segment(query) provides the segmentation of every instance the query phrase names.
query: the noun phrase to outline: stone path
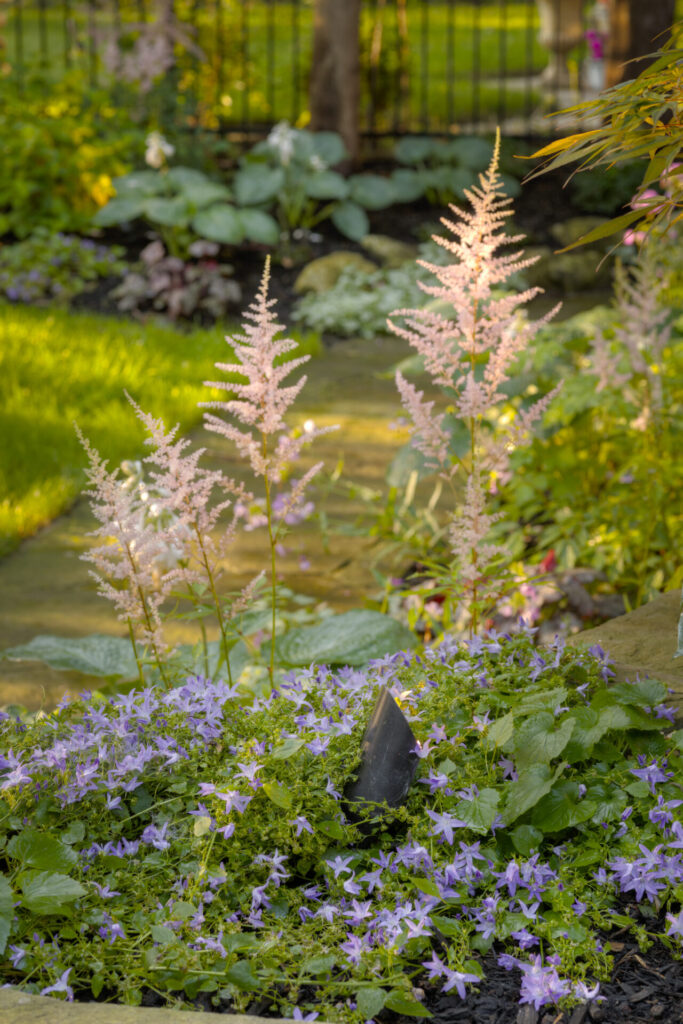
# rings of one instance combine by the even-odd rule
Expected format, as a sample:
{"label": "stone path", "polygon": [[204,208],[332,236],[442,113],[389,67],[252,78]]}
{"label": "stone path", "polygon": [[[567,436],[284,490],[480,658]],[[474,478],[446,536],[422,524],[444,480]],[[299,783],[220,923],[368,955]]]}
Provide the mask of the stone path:
{"label": "stone path", "polygon": [[[390,426],[400,413],[400,405],[393,381],[386,370],[409,354],[409,346],[396,338],[380,338],[372,342],[360,340],[338,342],[305,367],[309,379],[294,410],[297,423],[311,417],[319,425],[339,424],[338,430],[317,440],[309,447],[308,462],[323,460],[327,473],[343,462],[343,479],[375,488],[382,485],[386,468],[403,438]],[[60,517],[0,563],[0,649],[20,644],[39,634],[78,636],[94,633],[125,635],[108,602],[96,594],[95,583],[88,575],[89,565],[78,557],[88,546],[87,532],[95,525],[86,500],[80,500],[67,515]],[[362,605],[365,594],[378,589],[370,568],[374,552],[368,538],[331,535],[326,549],[316,523],[296,527],[285,541],[290,553],[280,563],[287,586],[326,601],[338,611]],[[16,702],[32,709],[54,705],[66,689],[77,690],[85,685],[85,676],[52,670],[40,663],[0,660],[0,705]],[[265,532],[242,533],[231,550],[228,581],[231,589],[242,586],[264,567]],[[215,461],[228,475],[238,476],[245,471],[234,455],[233,446],[201,428],[194,433],[198,444],[208,448],[207,465]],[[329,494],[324,504],[329,518],[350,525],[363,509],[362,503],[339,488]],[[198,636],[179,626],[168,634],[180,640],[195,642]],[[299,556],[305,552],[312,566],[307,573],[299,569]]]}

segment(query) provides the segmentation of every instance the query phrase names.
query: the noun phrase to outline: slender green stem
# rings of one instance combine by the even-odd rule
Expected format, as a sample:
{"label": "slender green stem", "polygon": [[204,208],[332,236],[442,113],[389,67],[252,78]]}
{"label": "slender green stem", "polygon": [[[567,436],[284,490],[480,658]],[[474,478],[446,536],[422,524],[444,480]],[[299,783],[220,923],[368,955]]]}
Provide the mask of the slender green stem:
{"label": "slender green stem", "polygon": [[216,612],[219,628],[221,633],[223,649],[227,672],[229,685],[233,683],[229,656],[228,635],[215,582],[215,578],[210,565],[205,545],[200,531],[195,522],[194,526],[198,544],[201,555],[201,560],[211,592]]}
{"label": "slender green stem", "polygon": [[129,617],[127,621],[130,637],[138,670],[138,672],[142,687],[144,688],[146,684],[144,677],[142,664],[139,657],[133,627]]}
{"label": "slender green stem", "polygon": [[274,677],[274,662],[276,619],[276,539],[273,529],[273,520],[270,482],[267,473],[265,477],[266,501],[266,508],[270,549],[271,563],[271,637],[269,671],[269,677],[272,686]]}

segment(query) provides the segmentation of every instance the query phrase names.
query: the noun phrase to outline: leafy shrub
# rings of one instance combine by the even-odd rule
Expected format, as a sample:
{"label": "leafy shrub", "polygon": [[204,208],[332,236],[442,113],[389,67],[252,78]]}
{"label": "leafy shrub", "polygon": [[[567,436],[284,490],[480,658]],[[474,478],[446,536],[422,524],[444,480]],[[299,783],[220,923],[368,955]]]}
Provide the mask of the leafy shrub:
{"label": "leafy shrub", "polygon": [[32,303],[66,303],[89,288],[99,279],[122,274],[126,265],[121,258],[124,254],[123,248],[116,246],[108,247],[98,244],[90,239],[50,232],[45,229],[37,229],[31,236],[16,244],[0,246],[0,291],[8,300]]}
{"label": "leafy shrub", "polygon": [[232,278],[234,268],[229,264],[216,262],[219,247],[216,243],[201,241],[191,243],[188,254],[196,260],[186,261],[167,254],[162,243],[156,239],[142,250],[139,265],[126,274],[123,280],[111,293],[120,310],[128,312],[149,309],[167,313],[171,319],[190,318],[197,313],[205,312],[215,319],[223,318],[229,309],[241,300],[241,288]]}
{"label": "leafy shrub", "polygon": [[7,79],[0,81],[0,136],[3,140],[3,152],[0,167],[0,235],[10,232],[20,238],[28,237],[38,226],[54,231],[78,231],[89,226],[93,213],[113,195],[112,177],[129,169],[142,145],[143,132],[114,106],[106,93],[89,91],[87,104],[83,104],[82,83],[78,78],[68,78],[58,85],[36,78],[21,92]]}
{"label": "leafy shrub", "polygon": [[[610,973],[611,955],[598,933],[630,929],[644,949],[654,937],[616,897],[621,893],[667,912],[663,945],[680,952],[683,828],[675,779],[681,774],[682,731],[671,734],[665,687],[654,680],[608,687],[609,660],[602,651],[536,650],[527,636],[474,638],[467,648],[448,642],[415,656],[398,653],[357,670],[310,667],[293,673],[263,699],[247,700],[239,686],[195,677],[166,692],[152,688],[109,699],[87,695],[30,721],[5,716],[2,723],[3,861],[0,943],[8,949],[2,978],[29,991],[139,1003],[150,988],[174,1005],[190,1003],[200,992],[217,1007],[244,1012],[256,997],[282,1017],[314,1008],[326,1020],[360,1022],[387,1008],[409,1015],[428,1016],[413,986],[459,991],[483,978],[478,957],[493,948],[501,964],[521,972],[521,1003],[568,1005],[595,997]],[[361,738],[375,699],[386,688],[398,700],[417,737],[418,771],[404,807],[351,809],[342,794],[359,766]]]}

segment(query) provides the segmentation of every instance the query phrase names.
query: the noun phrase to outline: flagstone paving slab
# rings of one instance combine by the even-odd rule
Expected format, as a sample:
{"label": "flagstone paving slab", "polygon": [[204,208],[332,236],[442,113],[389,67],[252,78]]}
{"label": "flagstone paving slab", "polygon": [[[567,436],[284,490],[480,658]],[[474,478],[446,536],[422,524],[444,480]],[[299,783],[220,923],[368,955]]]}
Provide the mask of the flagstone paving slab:
{"label": "flagstone paving slab", "polygon": [[636,610],[608,621],[597,627],[574,635],[569,638],[569,644],[589,647],[598,643],[614,660],[613,669],[618,680],[635,680],[636,676],[655,678],[668,685],[673,691],[670,703],[677,707],[677,718],[683,717],[683,657],[674,658],[677,642],[677,626],[680,614],[681,592],[678,588],[662,595]]}
{"label": "flagstone paving slab", "polygon": [[[198,1020],[196,1012],[171,1009],[122,1006],[103,1003],[71,1003],[53,998],[37,996],[11,989],[0,989],[0,1024],[190,1024]],[[230,1015],[230,1024],[258,1024],[267,1020],[269,1024],[278,1024],[278,1019],[239,1015]]]}

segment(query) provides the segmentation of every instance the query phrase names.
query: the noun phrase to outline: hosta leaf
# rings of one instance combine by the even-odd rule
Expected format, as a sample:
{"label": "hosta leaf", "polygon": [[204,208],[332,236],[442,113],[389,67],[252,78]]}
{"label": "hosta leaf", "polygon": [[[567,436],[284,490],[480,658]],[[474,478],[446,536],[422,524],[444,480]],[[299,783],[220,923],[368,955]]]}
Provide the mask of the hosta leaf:
{"label": "hosta leaf", "polygon": [[280,236],[280,229],[275,219],[269,214],[261,210],[244,208],[239,210],[239,218],[246,238],[250,241],[269,246],[273,246],[278,243]]}
{"label": "hosta leaf", "polygon": [[32,828],[28,828],[11,839],[7,846],[7,853],[14,859],[19,861],[22,867],[30,867],[53,871],[67,871],[77,863],[78,857],[75,851],[55,837],[47,833]]}
{"label": "hosta leaf", "polygon": [[238,245],[244,240],[244,228],[236,208],[228,204],[215,204],[208,208],[200,211],[192,218],[192,227],[200,236],[208,240],[230,245]]}
{"label": "hosta leaf", "polygon": [[423,194],[425,190],[425,181],[421,172],[410,168],[398,168],[391,173],[391,181],[394,189],[395,201],[399,203],[413,202],[419,199]]}
{"label": "hosta leaf", "polygon": [[348,158],[348,151],[342,138],[338,133],[331,131],[321,131],[312,133],[311,138],[313,152],[330,167],[335,165]]}
{"label": "hosta leaf", "polygon": [[553,774],[548,764],[533,764],[519,772],[518,779],[510,784],[507,789],[507,798],[502,814],[504,824],[510,824],[538,803],[540,799],[548,793],[565,768],[564,764],[560,765]]}
{"label": "hosta leaf", "polygon": [[490,142],[478,136],[466,136],[448,141],[448,148],[451,159],[455,158],[462,166],[476,172],[485,171],[490,164],[492,156],[492,146]]}
{"label": "hosta leaf", "polygon": [[334,209],[331,215],[331,220],[340,233],[354,241],[358,241],[368,234],[370,227],[368,218],[363,208],[356,203],[347,200],[338,204]]}
{"label": "hosta leaf", "polygon": [[135,194],[116,196],[97,211],[93,218],[93,225],[100,227],[108,227],[133,221],[143,215],[146,199],[144,195]]}
{"label": "hosta leaf", "polygon": [[189,184],[182,188],[182,194],[189,204],[197,210],[202,209],[216,203],[231,199],[232,195],[230,189],[223,185],[207,180],[200,184]]}
{"label": "hosta leaf", "polygon": [[371,610],[354,610],[327,618],[319,624],[289,630],[276,640],[275,653],[278,663],[294,666],[306,666],[314,662],[328,664],[359,666],[366,664],[370,660],[401,649],[414,647],[416,643],[414,635],[403,625],[389,616]]}
{"label": "hosta leaf", "polygon": [[532,824],[545,833],[557,832],[576,825],[592,817],[596,809],[596,804],[585,798],[580,800],[578,784],[570,781],[564,781],[555,785],[551,791],[538,802],[534,808],[532,816]]}
{"label": "hosta leaf", "polygon": [[86,894],[86,891],[79,882],[62,873],[43,871],[27,871],[19,875],[18,880],[23,893],[22,904],[25,908],[34,913],[46,915],[64,913],[75,900]]}
{"label": "hosta leaf", "polygon": [[8,880],[4,875],[0,874],[0,955],[4,952],[9,934],[14,914],[13,904],[14,902],[14,894]]}
{"label": "hosta leaf", "polygon": [[165,176],[168,183],[184,193],[188,190],[196,189],[215,184],[203,172],[197,169],[183,166],[174,166],[168,170]]}
{"label": "hosta leaf", "polygon": [[405,164],[417,164],[422,163],[428,159],[432,154],[434,149],[434,139],[424,136],[406,136],[398,141],[395,147],[394,152],[395,159],[399,162]]}
{"label": "hosta leaf", "polygon": [[272,802],[283,809],[288,810],[292,807],[292,798],[291,793],[277,782],[267,782],[263,784],[263,790]]}
{"label": "hosta leaf", "polygon": [[540,712],[527,719],[514,731],[514,759],[518,770],[530,765],[551,761],[560,754],[568,742],[574,727],[574,719],[566,718],[558,724],[553,715],[548,712]]}
{"label": "hosta leaf", "polygon": [[383,209],[392,205],[397,200],[391,179],[372,174],[360,174],[353,176],[350,180],[350,199],[366,209],[375,210]]}
{"label": "hosta leaf", "polygon": [[1,652],[2,656],[11,660],[34,660],[41,661],[55,669],[76,671],[84,674],[103,677],[120,677],[124,679],[133,679],[138,673],[133,649],[129,639],[119,638],[106,635],[95,634],[80,638],[70,638],[42,635],[33,638],[29,643],[6,649]]}
{"label": "hosta leaf", "polygon": [[171,227],[185,227],[189,224],[190,216],[190,207],[186,198],[182,195],[173,198],[153,197],[145,200],[143,211],[145,216],[152,222]]}
{"label": "hosta leaf", "polygon": [[263,163],[251,163],[244,164],[236,173],[233,182],[234,193],[237,203],[241,206],[245,206],[270,203],[284,187],[285,177],[283,168],[273,168]]}
{"label": "hosta leaf", "polygon": [[311,174],[305,177],[303,185],[306,193],[309,197],[321,200],[339,200],[346,199],[349,193],[349,185],[343,176],[331,170],[327,170]]}
{"label": "hosta leaf", "polygon": [[373,1018],[384,1008],[387,997],[387,991],[381,988],[362,988],[357,991],[356,996],[356,1008],[362,1014],[364,1019],[368,1020]]}
{"label": "hosta leaf", "polygon": [[165,194],[167,190],[165,177],[157,171],[151,170],[141,170],[122,176],[116,177],[111,181],[116,191],[116,198],[129,197],[133,195],[141,197]]}
{"label": "hosta leaf", "polygon": [[456,817],[466,822],[473,831],[483,834],[489,831],[497,813],[500,795],[498,791],[486,787],[472,800],[461,800],[456,806],[454,813]]}

